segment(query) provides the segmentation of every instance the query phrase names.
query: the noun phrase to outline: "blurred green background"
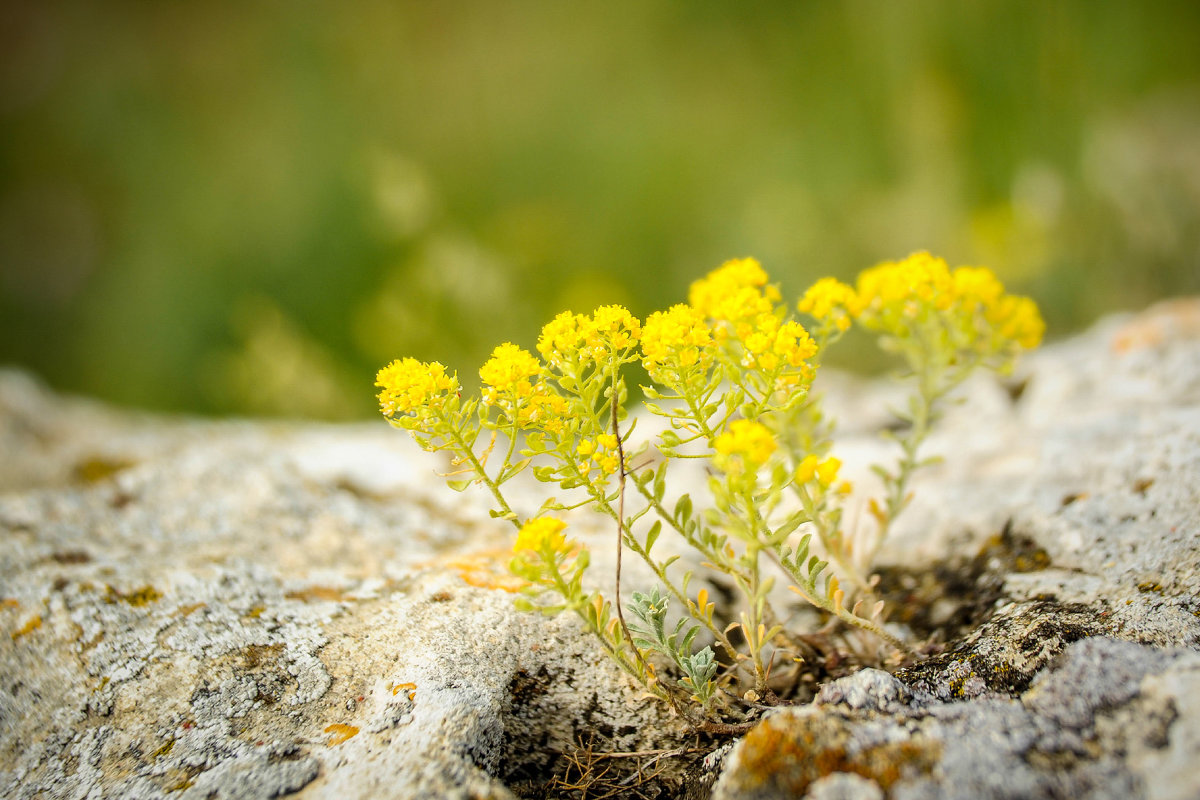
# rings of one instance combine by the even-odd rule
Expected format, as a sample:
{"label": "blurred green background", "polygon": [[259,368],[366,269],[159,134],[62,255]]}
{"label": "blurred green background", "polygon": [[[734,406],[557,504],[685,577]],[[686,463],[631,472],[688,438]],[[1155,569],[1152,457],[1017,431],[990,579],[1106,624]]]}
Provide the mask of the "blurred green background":
{"label": "blurred green background", "polygon": [[980,1],[753,3],[616,0],[596,4],[468,0],[464,2],[90,2],[6,3],[0,33],[0,363],[23,364],[59,387],[137,406],[192,411],[338,418],[372,414],[374,370],[395,356],[439,359],[470,377],[493,345],[506,339],[531,346],[542,323],[562,309],[619,301],[639,315],[684,299],[689,282],[731,256],[755,255],[792,298],[825,273],[847,278],[877,261],[928,248],[955,263],[988,263],[1014,289],[1037,298],[1055,334],[1077,329],[1107,310],[1140,307],[1158,297],[1200,291],[1200,2]]}

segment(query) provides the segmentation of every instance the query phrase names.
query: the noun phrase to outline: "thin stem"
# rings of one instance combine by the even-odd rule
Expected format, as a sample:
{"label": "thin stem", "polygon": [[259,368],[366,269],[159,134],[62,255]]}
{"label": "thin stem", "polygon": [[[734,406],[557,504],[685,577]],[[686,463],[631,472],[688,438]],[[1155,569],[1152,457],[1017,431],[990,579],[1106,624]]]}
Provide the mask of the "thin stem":
{"label": "thin stem", "polygon": [[624,618],[621,597],[621,576],[623,547],[625,538],[624,513],[626,471],[622,440],[618,424],[618,386],[617,367],[615,364],[613,368],[609,402],[611,413],[611,426],[617,448],[619,477],[618,488],[617,543],[615,577],[615,605],[619,622],[625,638],[644,670],[646,665],[640,650],[636,645]]}
{"label": "thin stem", "polygon": [[458,446],[458,452],[467,458],[479,479],[488,487],[503,513],[504,517],[508,519],[519,529],[521,525],[520,519],[507,503],[496,482],[488,475],[484,466],[478,459],[470,445],[468,444],[457,426],[443,415],[443,420],[450,432],[453,440]]}

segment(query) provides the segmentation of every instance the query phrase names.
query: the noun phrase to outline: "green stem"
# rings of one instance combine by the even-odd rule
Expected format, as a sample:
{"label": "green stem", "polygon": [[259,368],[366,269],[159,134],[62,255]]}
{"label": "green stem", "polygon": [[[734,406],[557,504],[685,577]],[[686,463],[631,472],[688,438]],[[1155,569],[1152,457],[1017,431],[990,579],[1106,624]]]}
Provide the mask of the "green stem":
{"label": "green stem", "polygon": [[451,435],[452,440],[457,444],[456,450],[469,461],[479,480],[483,482],[491,492],[505,518],[510,520],[519,530],[521,522],[516,514],[507,503],[496,482],[488,475],[484,466],[475,454],[470,444],[466,441],[458,427],[443,415],[442,419]]}

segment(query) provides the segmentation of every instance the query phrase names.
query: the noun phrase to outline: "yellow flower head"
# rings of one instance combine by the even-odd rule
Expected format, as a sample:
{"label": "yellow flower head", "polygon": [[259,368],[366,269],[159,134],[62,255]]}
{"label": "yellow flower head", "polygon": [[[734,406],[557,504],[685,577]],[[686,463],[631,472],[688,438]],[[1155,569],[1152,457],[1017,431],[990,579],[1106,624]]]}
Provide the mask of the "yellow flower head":
{"label": "yellow flower head", "polygon": [[793,321],[787,321],[780,326],[776,333],[773,345],[773,353],[785,364],[790,367],[798,367],[803,365],[805,360],[815,355],[817,351],[817,345],[802,325]]}
{"label": "yellow flower head", "polygon": [[884,316],[897,313],[910,317],[916,317],[924,304],[939,309],[948,308],[953,299],[953,282],[946,262],[925,252],[918,252],[899,262],[886,262],[861,273],[857,282],[857,292],[864,312]]}
{"label": "yellow flower head", "polygon": [[737,326],[737,335],[743,347],[741,362],[743,367],[770,373],[782,368],[805,367],[805,360],[815,355],[818,349],[816,343],[799,323],[792,321],[781,322],[774,313],[760,315],[754,322]]}
{"label": "yellow flower head", "polygon": [[706,316],[714,319],[734,322],[758,317],[772,312],[780,297],[778,287],[767,285],[768,277],[757,260],[750,258],[729,260],[705,277],[693,283],[689,291],[689,304]]}
{"label": "yellow flower head", "polygon": [[770,430],[760,423],[745,419],[732,421],[725,432],[719,435],[713,443],[717,456],[714,460],[718,467],[729,473],[740,473],[753,474],[770,459],[777,447],[777,442]]}
{"label": "yellow flower head", "polygon": [[619,466],[618,443],[616,435],[609,433],[597,435],[594,439],[582,439],[577,446],[576,453],[580,458],[577,466],[581,473],[587,474],[594,466],[599,468],[602,474],[606,476],[611,475],[617,471]]}
{"label": "yellow flower head", "polygon": [[539,381],[533,388],[528,400],[519,408],[516,423],[521,429],[538,428],[558,437],[563,433],[569,406],[567,400],[559,394],[546,381]]}
{"label": "yellow flower head", "polygon": [[826,277],[819,280],[808,289],[798,304],[798,310],[811,316],[821,322],[827,322],[840,331],[848,330],[852,320],[862,311],[862,304],[854,288],[831,277]]}
{"label": "yellow flower head", "polygon": [[1015,342],[1022,348],[1029,349],[1036,348],[1043,338],[1045,324],[1035,302],[1026,296],[1004,295],[987,314],[989,321],[995,325],[1000,336],[1007,340]]}
{"label": "yellow flower head", "polygon": [[556,553],[567,551],[569,546],[562,532],[567,525],[560,520],[550,517],[539,517],[528,521],[521,527],[513,548],[515,553],[530,552],[542,554],[547,552]]}
{"label": "yellow flower head", "polygon": [[702,313],[690,305],[678,304],[665,311],[654,312],[647,318],[642,332],[641,343],[644,366],[654,380],[669,380],[671,372],[699,365],[703,370],[713,361],[711,332]]}
{"label": "yellow flower head", "polygon": [[589,317],[565,310],[544,326],[537,344],[538,351],[550,366],[560,370],[568,363],[576,361],[592,334],[592,322]]}
{"label": "yellow flower head", "polygon": [[533,385],[530,380],[541,372],[541,366],[535,357],[527,351],[511,343],[506,342],[496,347],[491,357],[479,370],[479,375],[486,388],[484,394],[484,402],[488,405],[496,405],[501,395],[524,399],[532,394]]}
{"label": "yellow flower head", "polygon": [[456,376],[446,374],[445,367],[439,362],[424,363],[412,358],[406,358],[392,361],[378,372],[375,385],[381,389],[378,395],[382,413],[387,417],[417,413],[424,409],[440,409],[450,396],[458,393],[459,385]]}
{"label": "yellow flower head", "polygon": [[623,307],[616,304],[598,307],[591,317],[564,311],[544,327],[537,346],[540,353],[552,367],[561,371],[569,364],[583,362],[600,363],[608,360],[611,356],[623,353],[636,345],[641,333],[641,323]]}
{"label": "yellow flower head", "polygon": [[591,336],[588,343],[594,348],[600,348],[604,351],[603,355],[630,349],[637,344],[641,333],[641,326],[639,320],[631,315],[627,309],[619,305],[608,305],[597,308],[592,315]]}
{"label": "yellow flower head", "polygon": [[975,352],[986,357],[1013,356],[1015,348],[1032,348],[1040,342],[1045,327],[1035,304],[1027,298],[1005,294],[1003,286],[991,270],[981,267],[960,267],[951,271],[944,260],[922,253],[917,253],[900,262],[884,263],[861,274],[858,283],[858,293],[864,306],[860,319],[866,327],[902,337],[912,334],[915,327],[924,330],[926,336],[939,336],[948,349]]}
{"label": "yellow flower head", "polygon": [[1004,287],[991,270],[985,267],[964,267],[957,267],[952,273],[953,291],[958,300],[965,305],[977,305],[987,308],[993,306],[1004,293]]}
{"label": "yellow flower head", "polygon": [[800,484],[806,484],[814,481],[823,489],[827,489],[833,485],[836,480],[842,462],[834,457],[828,457],[822,461],[816,454],[810,454],[803,459],[798,466],[795,473],[795,481]]}

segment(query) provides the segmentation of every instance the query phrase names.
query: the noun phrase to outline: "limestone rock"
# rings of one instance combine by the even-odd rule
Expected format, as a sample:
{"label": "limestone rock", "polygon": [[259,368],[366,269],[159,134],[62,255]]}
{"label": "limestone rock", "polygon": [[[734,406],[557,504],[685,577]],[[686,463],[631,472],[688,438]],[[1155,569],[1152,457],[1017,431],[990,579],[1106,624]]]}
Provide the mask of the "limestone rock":
{"label": "limestone rock", "polygon": [[[669,711],[632,688],[570,617],[552,619],[515,612],[506,573],[513,529],[489,517],[485,495],[449,492],[436,473],[449,467],[383,424],[331,425],[195,420],[136,414],[54,394],[19,372],[0,372],[0,751],[0,797],[507,797],[536,795],[579,752],[690,751],[695,741]],[[880,559],[895,574],[920,582],[954,559],[973,559],[978,568],[959,598],[923,597],[925,617],[946,620],[973,601],[966,635],[894,676],[871,669],[823,686],[815,703],[774,712],[741,740],[695,760],[688,796],[704,797],[715,775],[721,798],[1200,797],[1194,765],[1200,752],[1200,378],[1200,304],[1193,301],[1111,321],[1031,356],[1010,381],[974,380],[927,446],[944,460],[916,477],[916,498]],[[858,486],[870,487],[868,464],[894,456],[877,434],[898,391],[889,384],[827,375],[828,406],[846,433],[834,448]],[[596,583],[610,593],[613,530],[578,516],[570,531],[593,544]],[[626,558],[625,592],[650,588],[652,575]],[[914,634],[920,616],[902,604],[892,610],[894,631]],[[521,507],[536,508],[541,498],[518,486]],[[994,543],[1023,541],[1015,555]]]}

